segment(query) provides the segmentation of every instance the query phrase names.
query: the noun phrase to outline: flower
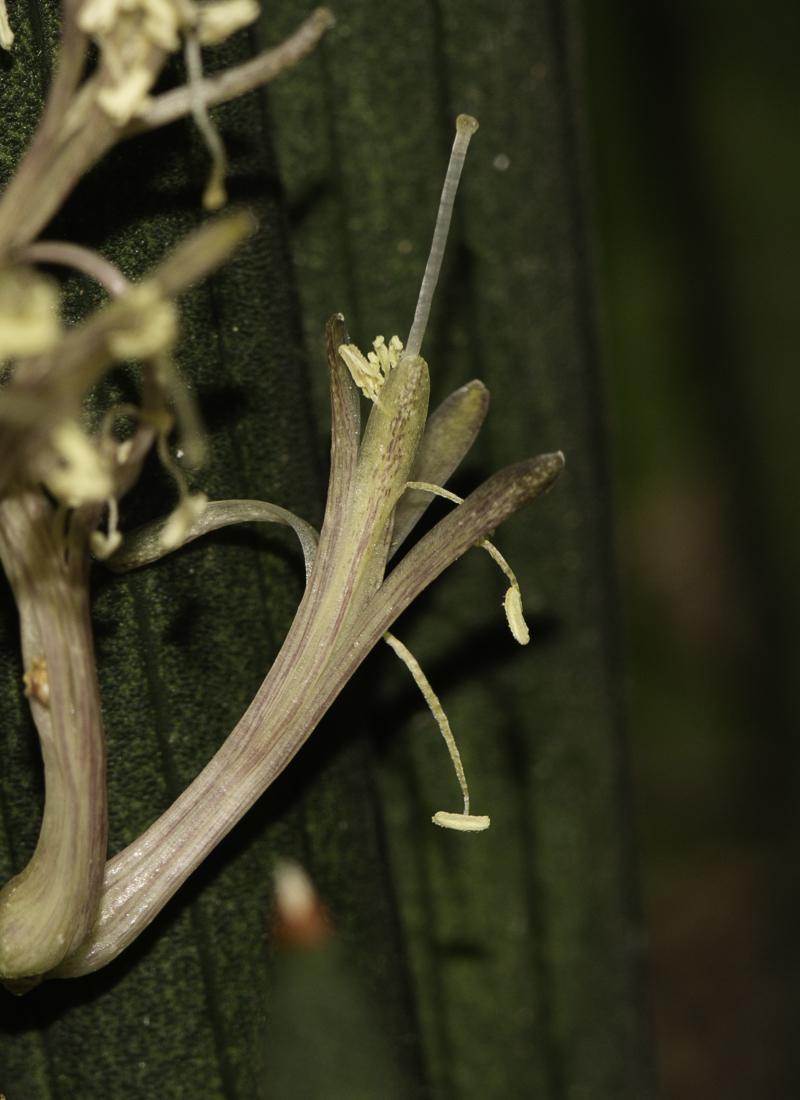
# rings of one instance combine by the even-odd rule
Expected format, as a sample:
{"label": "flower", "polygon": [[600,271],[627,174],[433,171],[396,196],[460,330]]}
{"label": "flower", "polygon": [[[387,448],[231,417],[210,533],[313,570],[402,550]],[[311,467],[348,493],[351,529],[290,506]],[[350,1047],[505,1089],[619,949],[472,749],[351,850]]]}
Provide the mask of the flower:
{"label": "flower", "polygon": [[[166,813],[106,866],[99,916],[89,938],[50,975],[62,977],[88,973],[108,963],[137,937],[185,880],[250,807],[299,750],[348,680],[397,617],[443,570],[509,516],[549,488],[564,467],[560,451],[519,463],[491,477],[431,530],[385,575],[387,560],[415,520],[421,513],[408,481],[424,481],[431,468],[452,472],[476,435],[486,408],[486,392],[480,383],[471,383],[451,396],[426,424],[429,385],[427,364],[419,357],[401,359],[386,377],[361,439],[359,392],[339,350],[350,348],[342,316],[331,319],[327,331],[332,413],[331,469],[325,516],[305,593],[282,649],[246,713],[213,759]],[[153,560],[153,530],[147,532],[147,560]],[[137,564],[134,541],[124,567]]]}

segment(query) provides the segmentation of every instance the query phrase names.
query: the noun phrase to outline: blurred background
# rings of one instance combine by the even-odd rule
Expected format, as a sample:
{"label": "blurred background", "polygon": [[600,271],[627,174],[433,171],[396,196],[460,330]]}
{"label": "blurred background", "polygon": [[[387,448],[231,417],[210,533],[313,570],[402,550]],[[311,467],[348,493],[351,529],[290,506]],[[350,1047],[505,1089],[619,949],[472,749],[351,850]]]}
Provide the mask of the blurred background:
{"label": "blurred background", "polygon": [[590,139],[593,146],[605,339],[627,617],[633,740],[646,917],[651,947],[660,1100],[788,1098],[800,1095],[800,972],[797,929],[797,742],[800,670],[800,369],[800,5],[788,0],[584,0]]}
{"label": "blurred background", "polygon": [[[383,1035],[404,1094],[450,1100],[649,1100],[646,1036],[618,699],[616,625],[584,231],[573,0],[336,0],[338,27],[314,55],[272,87],[217,113],[231,157],[231,195],[257,209],[262,235],[235,263],[184,302],[185,364],[210,428],[214,460],[202,486],[214,497],[264,496],[314,519],[322,509],[325,455],[308,412],[314,377],[324,407],[324,320],[342,308],[357,343],[408,330],[457,110],[478,114],[482,133],[468,164],[429,342],[437,400],[474,375],[492,389],[492,415],[457,484],[464,490],[535,448],[564,447],[570,462],[557,490],[499,532],[498,543],[520,572],[535,643],[518,653],[498,615],[503,583],[473,554],[414,606],[401,630],[436,687],[457,732],[476,803],[496,824],[469,848],[428,822],[455,781],[435,728],[403,669],[377,654],[289,770],[122,960],[80,983],[46,983],[19,1003],[0,993],[0,1092],[25,1100],[122,1096],[246,1100],[269,1092],[299,1099],[297,1048],[343,1034],[326,1082],[352,1100],[357,1070],[379,1097],[368,1018]],[[631,733],[660,1100],[795,1100],[800,1094],[797,819],[800,638],[800,310],[800,5],[791,0],[580,0],[605,358],[626,616]],[[112,848],[131,842],[203,765],[251,698],[291,621],[303,571],[274,535],[222,535],[122,584],[98,577],[95,610],[104,702],[109,718]],[[53,232],[92,243],[134,276],[147,269],[198,217],[206,156],[189,126],[121,148],[87,179]],[[24,700],[11,595],[0,587],[1,829],[4,876],[22,868],[38,833],[42,777]],[[12,4],[19,47],[3,64],[0,174],[8,172],[39,110],[55,40],[56,4]],[[312,958],[281,958],[270,935],[274,857],[298,859],[310,872],[339,937]],[[296,26],[295,0],[268,0],[261,36],[272,45]],[[130,505],[137,522],[166,511],[155,476]],[[212,64],[240,61],[257,45],[240,36]]]}

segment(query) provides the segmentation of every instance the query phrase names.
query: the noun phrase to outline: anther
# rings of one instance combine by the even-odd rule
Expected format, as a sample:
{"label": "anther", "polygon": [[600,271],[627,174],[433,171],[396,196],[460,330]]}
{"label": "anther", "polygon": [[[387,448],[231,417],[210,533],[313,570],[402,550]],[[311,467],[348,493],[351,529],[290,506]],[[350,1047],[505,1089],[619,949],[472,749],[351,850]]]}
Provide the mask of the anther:
{"label": "anther", "polygon": [[175,549],[183,540],[186,533],[208,504],[208,497],[202,493],[191,495],[182,471],[170,453],[165,432],[159,432],[157,444],[158,455],[162,464],[175,481],[179,492],[179,503],[170,515],[160,534],[160,542],[164,551]]}
{"label": "anther", "polygon": [[98,530],[91,533],[90,543],[92,551],[99,560],[104,561],[108,558],[118,549],[122,542],[122,536],[117,528],[118,522],[118,508],[116,499],[113,495],[108,498],[108,522],[106,534]]}

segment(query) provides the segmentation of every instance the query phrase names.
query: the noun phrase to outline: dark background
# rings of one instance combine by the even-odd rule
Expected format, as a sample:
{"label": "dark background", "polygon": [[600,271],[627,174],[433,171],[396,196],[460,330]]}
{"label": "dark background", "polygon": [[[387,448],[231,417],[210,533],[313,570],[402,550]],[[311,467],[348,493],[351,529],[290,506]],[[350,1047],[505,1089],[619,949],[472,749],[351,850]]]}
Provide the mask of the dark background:
{"label": "dark background", "polygon": [[586,47],[620,544],[627,602],[633,741],[657,1037],[660,1095],[667,1100],[795,1097],[800,1091],[800,1032],[797,899],[798,557],[800,543],[800,13],[798,5],[782,0],[585,0]]}

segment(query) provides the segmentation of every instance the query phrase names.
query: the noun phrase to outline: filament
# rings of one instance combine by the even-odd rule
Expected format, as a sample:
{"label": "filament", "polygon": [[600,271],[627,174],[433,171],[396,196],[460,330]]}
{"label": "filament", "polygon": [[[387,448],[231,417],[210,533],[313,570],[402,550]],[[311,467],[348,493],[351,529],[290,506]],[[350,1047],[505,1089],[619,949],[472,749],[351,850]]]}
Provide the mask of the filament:
{"label": "filament", "polygon": [[212,167],[203,197],[203,206],[209,210],[219,209],[228,200],[224,182],[226,173],[227,161],[224,146],[220,135],[209,114],[203,95],[203,76],[201,50],[197,38],[190,34],[185,41],[185,57],[192,107],[192,114],[212,159]]}
{"label": "filament", "polygon": [[461,758],[444,709],[417,661],[406,647],[393,635],[387,631],[382,637],[406,665],[425,699],[439,727],[451,757],[462,792],[464,801],[463,816],[469,816],[470,797]]}

